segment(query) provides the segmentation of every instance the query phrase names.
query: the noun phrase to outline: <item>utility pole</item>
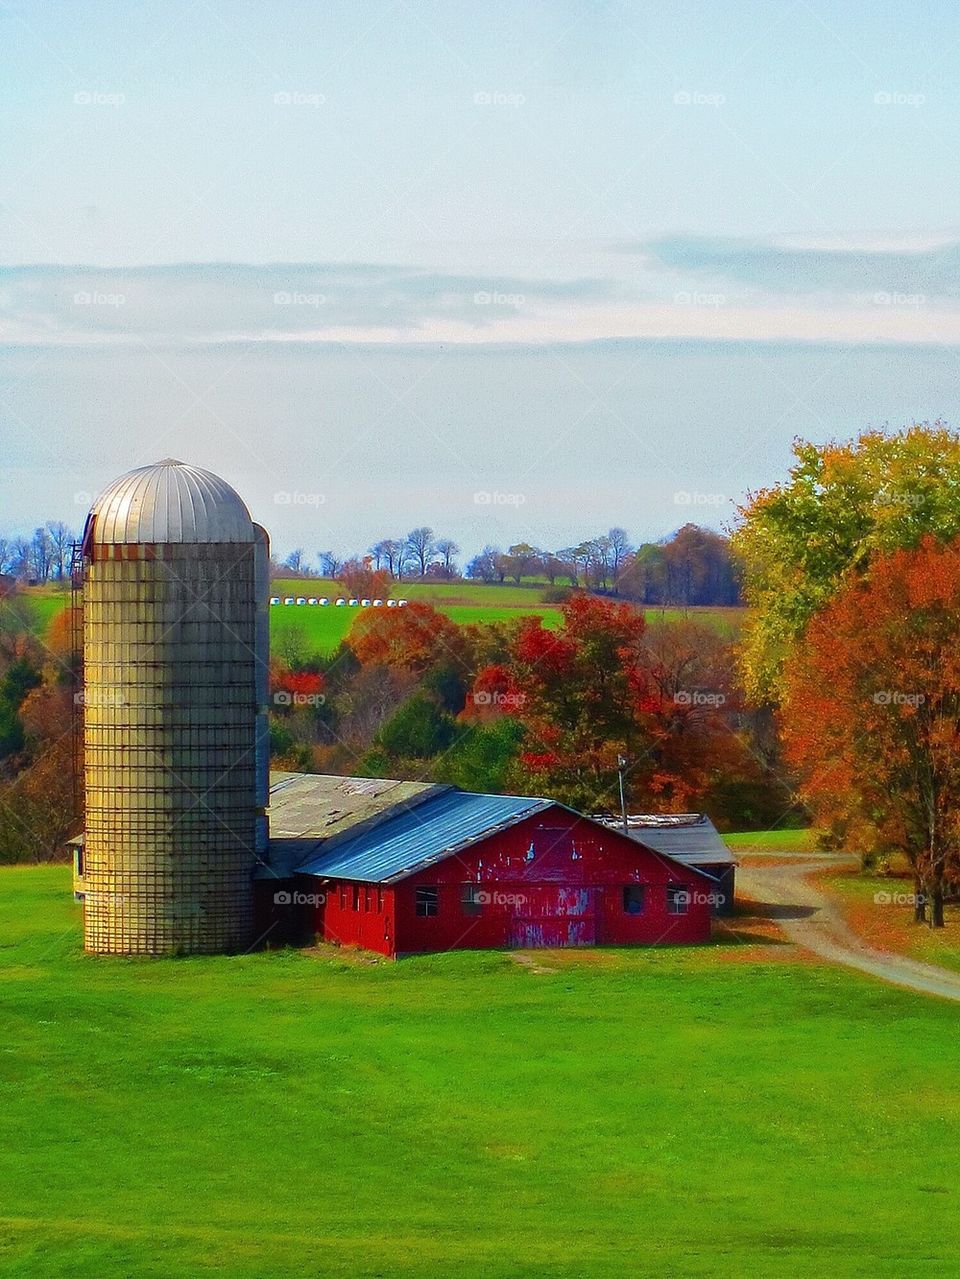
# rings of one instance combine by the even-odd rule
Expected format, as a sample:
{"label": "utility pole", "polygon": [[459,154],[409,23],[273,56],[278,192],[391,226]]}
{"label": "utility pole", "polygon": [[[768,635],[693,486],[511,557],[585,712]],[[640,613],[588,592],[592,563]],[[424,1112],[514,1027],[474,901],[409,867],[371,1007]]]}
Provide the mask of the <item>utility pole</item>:
{"label": "utility pole", "polygon": [[628,821],[625,790],[625,773],[628,763],[627,757],[620,753],[617,760],[623,831],[624,835],[628,834]]}

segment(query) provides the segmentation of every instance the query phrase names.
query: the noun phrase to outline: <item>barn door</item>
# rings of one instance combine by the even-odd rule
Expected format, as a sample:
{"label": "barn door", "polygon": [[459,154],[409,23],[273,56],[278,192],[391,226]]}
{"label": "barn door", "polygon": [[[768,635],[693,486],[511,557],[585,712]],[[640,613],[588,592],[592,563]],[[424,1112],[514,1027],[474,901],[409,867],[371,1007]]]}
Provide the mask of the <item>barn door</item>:
{"label": "barn door", "polygon": [[532,885],[525,884],[512,921],[511,945],[522,948],[588,946],[595,944],[597,931],[596,906],[597,890],[589,887],[546,884]]}

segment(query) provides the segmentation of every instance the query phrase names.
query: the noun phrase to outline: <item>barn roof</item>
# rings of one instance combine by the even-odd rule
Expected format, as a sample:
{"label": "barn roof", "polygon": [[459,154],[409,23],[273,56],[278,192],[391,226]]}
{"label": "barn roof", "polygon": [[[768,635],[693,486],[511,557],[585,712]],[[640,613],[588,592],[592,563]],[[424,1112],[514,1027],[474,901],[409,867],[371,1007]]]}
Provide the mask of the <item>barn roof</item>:
{"label": "barn roof", "polygon": [[258,878],[285,877],[309,857],[336,844],[349,835],[369,830],[398,812],[413,808],[432,796],[449,792],[452,787],[430,783],[271,771],[269,805],[270,834],[268,864],[257,869]]}
{"label": "barn roof", "polygon": [[410,808],[402,809],[371,829],[365,829],[323,848],[299,867],[299,873],[370,882],[387,882],[405,877],[491,834],[552,806],[552,801],[540,798],[479,794],[448,790]]}

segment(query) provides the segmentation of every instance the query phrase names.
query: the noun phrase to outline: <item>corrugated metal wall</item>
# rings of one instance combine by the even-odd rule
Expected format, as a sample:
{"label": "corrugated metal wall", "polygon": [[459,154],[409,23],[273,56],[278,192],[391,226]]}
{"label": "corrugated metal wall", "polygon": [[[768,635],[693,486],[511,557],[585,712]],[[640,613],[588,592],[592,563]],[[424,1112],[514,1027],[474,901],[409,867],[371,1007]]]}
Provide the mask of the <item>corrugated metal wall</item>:
{"label": "corrugated metal wall", "polygon": [[85,946],[92,952],[130,954],[206,953],[242,950],[252,942],[253,923],[252,884],[264,762],[258,765],[256,724],[264,697],[258,676],[255,544],[93,545],[87,561],[84,590]]}

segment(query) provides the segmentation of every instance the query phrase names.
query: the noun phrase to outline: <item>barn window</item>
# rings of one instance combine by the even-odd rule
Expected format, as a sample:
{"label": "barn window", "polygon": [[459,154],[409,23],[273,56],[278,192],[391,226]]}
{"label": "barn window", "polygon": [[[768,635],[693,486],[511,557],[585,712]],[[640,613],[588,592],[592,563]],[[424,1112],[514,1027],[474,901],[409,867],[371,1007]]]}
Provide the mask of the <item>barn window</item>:
{"label": "barn window", "polygon": [[439,909],[439,891],[437,887],[420,887],[415,890],[415,914],[419,917],[433,917],[438,915]]}
{"label": "barn window", "polygon": [[341,910],[346,910],[347,906],[347,890],[345,885],[341,884],[339,887],[339,905]]}
{"label": "barn window", "polygon": [[629,915],[639,915],[643,913],[645,901],[645,895],[644,884],[633,884],[623,887],[623,911]]}
{"label": "barn window", "polygon": [[378,914],[382,914],[384,905],[383,890],[382,888],[378,886],[376,892],[376,910]]}
{"label": "barn window", "polygon": [[483,893],[479,885],[471,883],[465,883],[462,887],[461,903],[462,913],[468,916],[476,916],[482,914]]}
{"label": "barn window", "polygon": [[360,886],[354,883],[352,890],[352,910],[358,912],[360,909]]}
{"label": "barn window", "polygon": [[688,912],[691,896],[689,888],[683,885],[672,884],[667,886],[667,908],[668,914],[677,915],[682,915]]}

